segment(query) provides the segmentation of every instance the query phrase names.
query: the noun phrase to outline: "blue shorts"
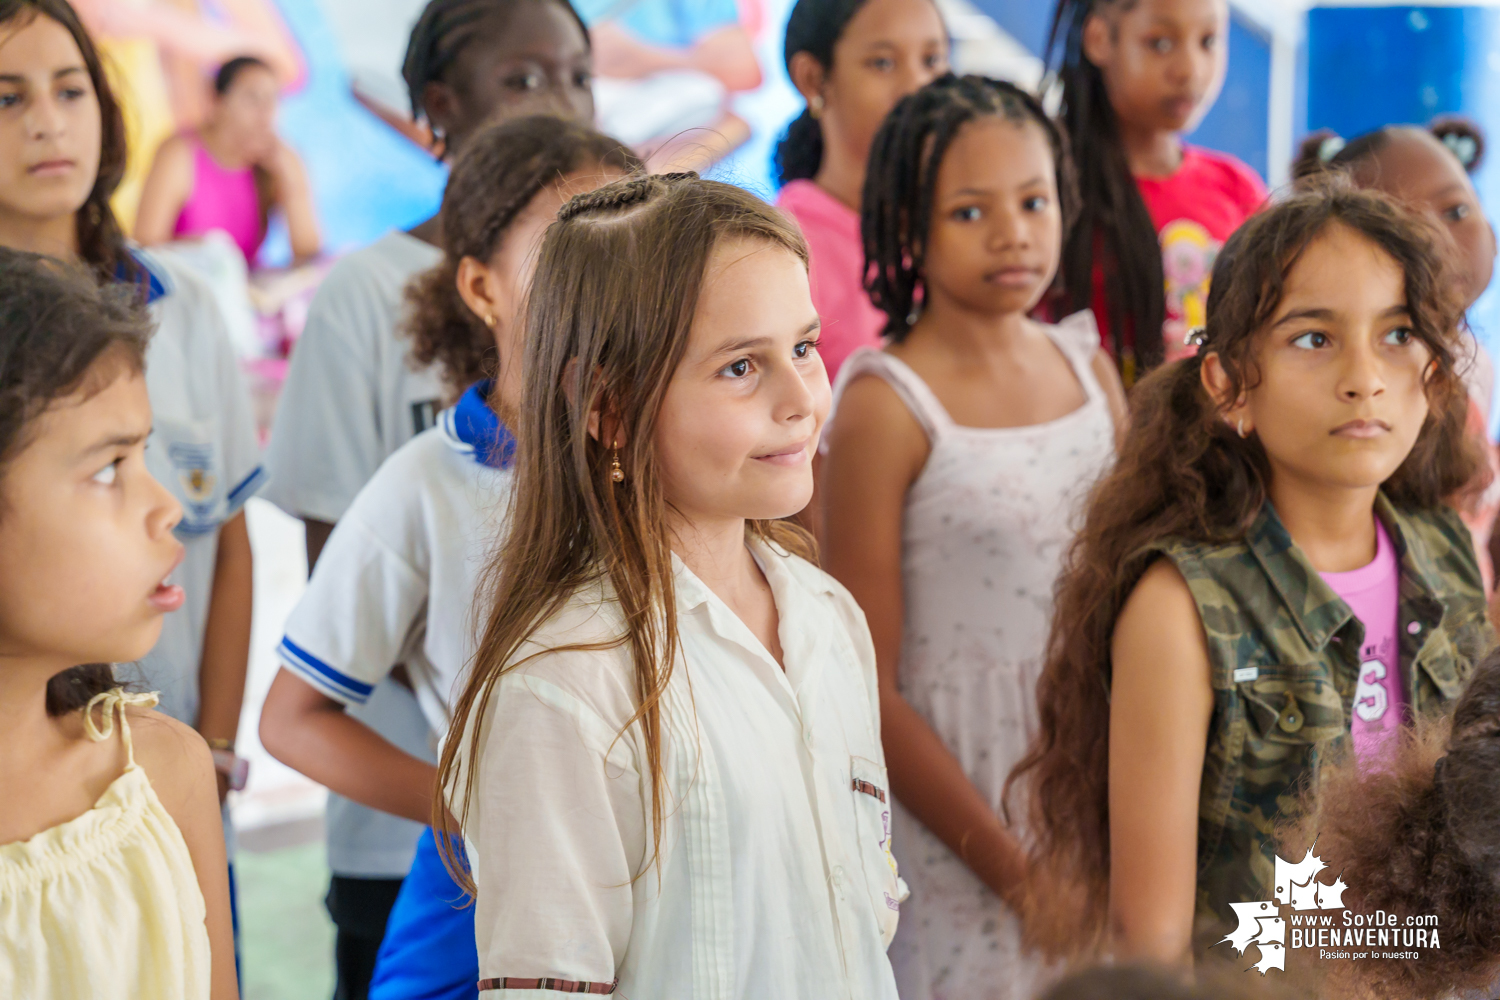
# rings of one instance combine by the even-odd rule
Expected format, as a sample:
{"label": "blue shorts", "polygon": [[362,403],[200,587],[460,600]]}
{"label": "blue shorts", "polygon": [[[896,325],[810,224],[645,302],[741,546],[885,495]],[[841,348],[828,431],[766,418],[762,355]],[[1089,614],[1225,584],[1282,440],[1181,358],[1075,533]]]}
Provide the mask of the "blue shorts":
{"label": "blue shorts", "polygon": [[479,975],[472,901],[449,875],[430,828],[422,832],[409,874],[404,880],[388,920],[368,995],[369,1000],[477,1000]]}

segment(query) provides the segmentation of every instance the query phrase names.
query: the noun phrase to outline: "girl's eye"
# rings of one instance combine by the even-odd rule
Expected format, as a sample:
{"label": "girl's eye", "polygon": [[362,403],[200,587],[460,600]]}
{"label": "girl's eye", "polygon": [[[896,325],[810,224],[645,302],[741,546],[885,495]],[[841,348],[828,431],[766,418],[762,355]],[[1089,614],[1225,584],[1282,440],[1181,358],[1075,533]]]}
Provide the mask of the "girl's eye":
{"label": "girl's eye", "polygon": [[71,101],[80,99],[86,96],[86,92],[81,88],[66,88],[60,92],[59,96],[63,99]]}
{"label": "girl's eye", "polygon": [[20,102],[22,96],[18,93],[8,93],[4,94],[0,94],[0,108],[8,108],[14,106]]}
{"label": "girl's eye", "polygon": [[543,82],[540,74],[531,72],[527,73],[514,75],[506,80],[506,86],[515,90],[532,90],[539,89]]}
{"label": "girl's eye", "polygon": [[808,340],[798,343],[794,348],[794,357],[799,360],[805,359],[811,356],[815,351],[817,346],[817,342],[813,340]]}
{"label": "girl's eye", "polygon": [[1048,199],[1043,196],[1033,196],[1026,199],[1023,203],[1023,208],[1029,212],[1040,212],[1045,210],[1048,205]]}
{"label": "girl's eye", "polygon": [[1204,36],[1201,44],[1204,51],[1211,51],[1217,47],[1219,37],[1215,34]]}
{"label": "girl's eye", "polygon": [[895,68],[895,61],[888,57],[874,57],[866,64],[871,68],[881,72],[889,72]]}
{"label": "girl's eye", "polygon": [[1443,213],[1445,219],[1454,222],[1459,222],[1465,220],[1471,215],[1471,211],[1468,205],[1460,203],[1453,206]]}
{"label": "girl's eye", "polygon": [[1409,328],[1399,327],[1390,331],[1386,334],[1384,339],[1385,343],[1397,346],[1405,346],[1411,343],[1413,339],[1412,331]]}
{"label": "girl's eye", "polygon": [[946,65],[946,60],[942,54],[936,53],[928,55],[924,59],[924,66],[929,69],[939,69]]}
{"label": "girl's eye", "polygon": [[1172,41],[1164,37],[1159,37],[1148,39],[1147,44],[1150,49],[1159,54],[1166,54],[1170,52],[1173,46]]}
{"label": "girl's eye", "polygon": [[587,89],[591,87],[593,76],[590,71],[580,71],[575,74],[574,82],[576,87]]}
{"label": "girl's eye", "polygon": [[1310,350],[1322,348],[1328,345],[1329,339],[1325,333],[1318,331],[1310,331],[1295,338],[1290,342],[1294,346]]}
{"label": "girl's eye", "polygon": [[981,210],[976,206],[965,206],[953,211],[952,216],[956,221],[969,222],[978,221],[982,215]]}
{"label": "girl's eye", "polygon": [[731,363],[721,370],[721,374],[727,375],[732,378],[744,378],[749,372],[750,360],[745,358],[742,358]]}
{"label": "girl's eye", "polygon": [[91,480],[102,485],[112,485],[116,482],[118,466],[121,460],[117,459],[101,469],[92,476]]}

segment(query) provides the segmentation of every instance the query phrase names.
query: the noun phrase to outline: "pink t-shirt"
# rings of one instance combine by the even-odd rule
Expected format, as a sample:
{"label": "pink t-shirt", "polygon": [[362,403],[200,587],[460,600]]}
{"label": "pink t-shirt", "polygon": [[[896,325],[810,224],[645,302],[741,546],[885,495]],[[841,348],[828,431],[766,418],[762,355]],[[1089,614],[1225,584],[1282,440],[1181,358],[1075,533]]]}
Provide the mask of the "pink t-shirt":
{"label": "pink t-shirt", "polygon": [[859,215],[809,180],[794,180],[783,188],[775,204],[797,221],[809,246],[811,296],[822,322],[819,349],[831,382],[845,359],[860,346],[879,347],[886,316],[871,303],[862,285],[864,258]]}
{"label": "pink t-shirt", "polygon": [[1398,621],[1399,562],[1396,550],[1383,524],[1377,519],[1377,551],[1374,561],[1361,569],[1340,573],[1320,573],[1323,578],[1365,626],[1365,639],[1360,655],[1359,679],[1354,697],[1351,730],[1357,759],[1363,764],[1376,761],[1388,753],[1387,743],[1403,722],[1405,699],[1399,664]]}
{"label": "pink t-shirt", "polygon": [[254,172],[251,168],[229,169],[218,164],[201,143],[193,138],[195,171],[193,190],[181,209],[173,230],[174,236],[197,236],[214,229],[225,231],[241,250],[249,264],[253,265],[265,233]]}

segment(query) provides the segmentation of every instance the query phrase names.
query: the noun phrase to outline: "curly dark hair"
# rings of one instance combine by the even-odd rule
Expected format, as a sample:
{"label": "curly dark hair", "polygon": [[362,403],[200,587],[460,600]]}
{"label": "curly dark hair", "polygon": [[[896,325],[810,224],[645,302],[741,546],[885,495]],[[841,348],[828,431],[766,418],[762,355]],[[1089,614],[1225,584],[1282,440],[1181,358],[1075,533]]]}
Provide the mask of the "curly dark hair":
{"label": "curly dark hair", "polygon": [[1439,720],[1422,720],[1405,733],[1389,759],[1377,767],[1346,766],[1325,769],[1304,822],[1279,832],[1282,854],[1297,858],[1315,842],[1318,856],[1346,881],[1344,904],[1354,910],[1390,912],[1398,917],[1435,915],[1442,948],[1424,951],[1420,962],[1383,957],[1377,950],[1356,962],[1341,962],[1328,970],[1325,996],[1394,997],[1483,996],[1500,978],[1500,651],[1480,662],[1450,714]]}
{"label": "curly dark hair", "polygon": [[873,303],[886,314],[885,335],[898,342],[909,332],[911,315],[919,299],[938,173],[945,154],[962,127],[975,119],[994,115],[1018,125],[1033,123],[1043,131],[1052,151],[1064,237],[1076,216],[1077,190],[1068,141],[1035,97],[1013,84],[976,75],[956,76],[948,73],[901,100],[887,116],[872,143],[862,200],[861,228],[865,258],[865,286]]}
{"label": "curly dark hair", "polygon": [[111,207],[111,198],[123,179],[127,163],[127,135],[121,107],[112,89],[97,47],[68,0],[0,0],[0,27],[20,19],[22,27],[39,15],[56,22],[69,32],[79,50],[98,103],[101,122],[101,149],[96,179],[87,199],[74,215],[79,255],[102,281],[122,280],[144,290],[150,276],[127,248],[124,234]]}
{"label": "curly dark hair", "polygon": [[1467,395],[1455,368],[1461,311],[1448,258],[1431,249],[1441,243],[1431,223],[1379,193],[1354,189],[1344,178],[1333,177],[1264,210],[1231,236],[1214,265],[1205,342],[1199,355],[1159,368],[1136,386],[1132,400],[1132,424],[1115,467],[1095,488],[1057,585],[1053,623],[1037,694],[1040,726],[1031,748],[1007,780],[1007,797],[1024,787],[1035,838],[1030,860],[1035,874],[1032,929],[1048,951],[1065,952],[1094,947],[1105,931],[1109,876],[1108,752],[1111,643],[1120,610],[1147,568],[1152,544],[1168,539],[1220,544],[1242,537],[1267,500],[1271,469],[1257,436],[1241,439],[1219,416],[1219,407],[1201,385],[1201,357],[1218,354],[1236,397],[1256,380],[1255,362],[1262,332],[1279,305],[1288,276],[1306,247],[1331,225],[1346,226],[1389,254],[1403,270],[1413,335],[1427,346],[1437,366],[1428,382],[1429,414],[1411,453],[1382,488],[1396,506],[1406,509],[1434,508],[1469,487],[1482,459],[1464,431]]}
{"label": "curly dark hair", "polygon": [[[133,372],[141,372],[152,327],[132,288],[112,283],[101,286],[89,275],[54,259],[0,247],[0,487],[6,466],[30,443],[32,425],[56,400],[105,387],[90,383],[96,364],[106,357]],[[117,686],[109,664],[77,665],[49,680],[45,705],[54,717],[83,707],[93,695]],[[3,493],[0,493],[0,517],[4,516]]]}
{"label": "curly dark hair", "polygon": [[411,357],[419,365],[439,364],[449,393],[455,397],[475,382],[494,376],[498,360],[493,332],[465,305],[456,288],[459,264],[466,256],[487,262],[500,247],[508,227],[542,189],[579,170],[597,166],[631,174],[645,169],[639,158],[622,143],[585,126],[539,114],[510,121],[483,130],[469,141],[450,175],[440,213],[445,251],[442,263],[414,279],[406,292],[411,311],[406,327],[413,341]]}

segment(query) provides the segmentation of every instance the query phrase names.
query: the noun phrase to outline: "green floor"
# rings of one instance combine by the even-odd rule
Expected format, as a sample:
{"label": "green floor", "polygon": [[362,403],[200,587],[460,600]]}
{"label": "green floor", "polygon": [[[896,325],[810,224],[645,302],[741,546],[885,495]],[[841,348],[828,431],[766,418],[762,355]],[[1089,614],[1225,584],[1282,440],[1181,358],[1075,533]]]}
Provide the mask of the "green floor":
{"label": "green floor", "polygon": [[243,1000],[329,1000],[333,995],[334,976],[332,955],[334,931],[323,903],[329,877],[322,840],[315,843],[264,853],[240,851],[235,861],[240,908]]}

